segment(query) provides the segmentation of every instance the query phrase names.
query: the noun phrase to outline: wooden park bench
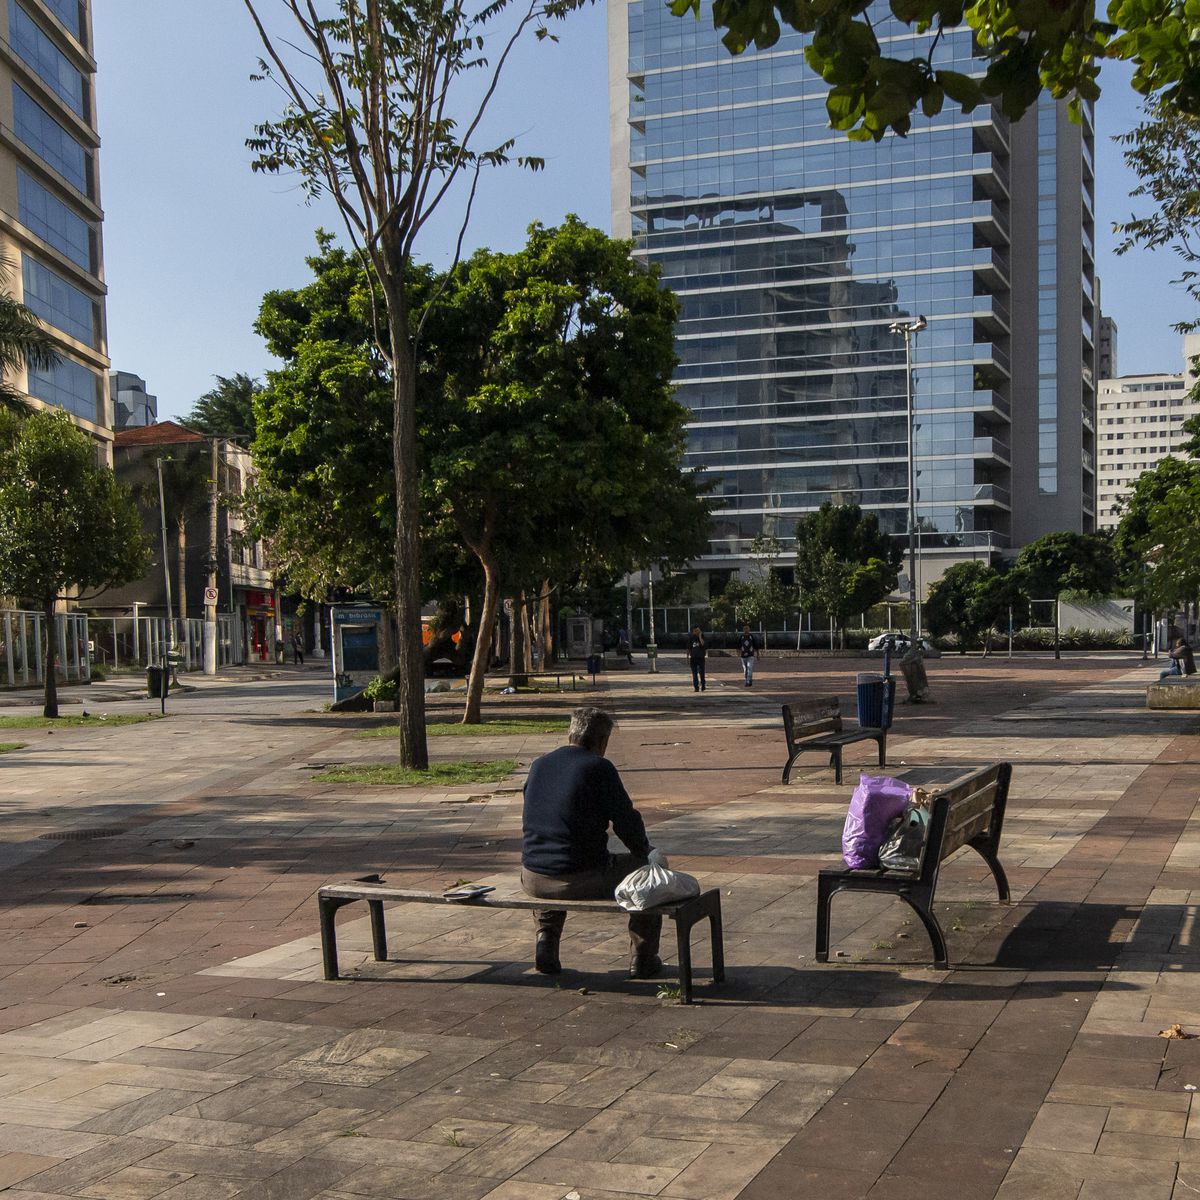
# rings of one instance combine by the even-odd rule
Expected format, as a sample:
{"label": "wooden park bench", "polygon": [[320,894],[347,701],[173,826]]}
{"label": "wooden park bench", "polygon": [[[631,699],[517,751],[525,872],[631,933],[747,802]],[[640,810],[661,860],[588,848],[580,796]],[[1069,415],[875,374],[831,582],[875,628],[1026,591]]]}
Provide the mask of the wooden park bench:
{"label": "wooden park bench", "polygon": [[[334,914],[339,908],[357,901],[366,901],[370,912],[374,960],[387,961],[387,943],[384,912],[384,902],[452,904],[459,910],[512,909],[536,910],[547,909],[620,915],[627,918],[628,913],[613,900],[557,900],[536,899],[521,891],[506,892],[499,889],[471,900],[447,902],[442,893],[391,887],[377,876],[322,886],[318,892],[318,900],[324,974],[325,980],[338,980],[339,974]],[[712,955],[712,977],[715,983],[724,981],[723,937],[719,889],[707,889],[695,897],[658,906],[654,911],[671,918],[676,930],[681,999],[684,1004],[692,1003],[691,933],[693,926],[705,918],[709,921]]]}
{"label": "wooden park bench", "polygon": [[835,783],[842,784],[842,754],[845,746],[859,741],[872,740],[877,742],[879,767],[885,766],[887,729],[860,726],[844,729],[838,698],[833,696],[819,697],[801,704],[781,706],[788,749],[788,758],[782,774],[782,782],[788,784],[793,763],[799,755],[809,750],[828,750],[835,773]]}
{"label": "wooden park bench", "polygon": [[839,891],[864,891],[897,895],[916,912],[932,940],[936,967],[948,967],[945,938],[932,908],[940,864],[965,845],[979,853],[993,873],[1001,903],[1009,900],[1009,885],[998,852],[1011,776],[1011,763],[998,763],[971,773],[933,797],[920,869],[912,872],[881,869],[855,870],[832,868],[820,870],[818,877],[816,957],[819,962],[828,962],[831,901]]}

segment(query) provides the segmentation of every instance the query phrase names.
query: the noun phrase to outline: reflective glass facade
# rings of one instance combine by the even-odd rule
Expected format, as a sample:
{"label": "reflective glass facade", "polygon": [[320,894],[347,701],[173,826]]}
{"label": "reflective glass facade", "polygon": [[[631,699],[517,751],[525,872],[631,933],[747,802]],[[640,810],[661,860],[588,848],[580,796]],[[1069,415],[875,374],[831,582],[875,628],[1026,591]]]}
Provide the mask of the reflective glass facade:
{"label": "reflective glass facade", "polygon": [[23,143],[70,184],[87,196],[92,197],[92,172],[91,153],[21,87],[14,83],[13,88],[14,122],[15,132]]}
{"label": "reflective glass facade", "polygon": [[28,374],[28,391],[31,396],[66,410],[91,422],[99,422],[98,410],[101,399],[99,390],[101,382],[95,372],[73,360],[63,357],[51,368],[30,368]]}
{"label": "reflective glass facade", "polygon": [[[803,62],[804,37],[787,30],[770,52],[730,57],[704,13],[699,21],[674,18],[664,5],[625,0],[615,12],[614,55],[625,54],[628,132],[614,129],[614,229],[632,233],[639,254],[657,265],[680,300],[678,396],[694,413],[688,458],[716,477],[715,527],[709,557],[737,559],[761,530],[790,541],[797,519],[826,501],[861,503],[897,536],[907,529],[907,404],[904,341],[888,324],[927,316],[929,327],[914,338],[916,499],[923,549],[1005,549],[1011,541],[1013,434],[1014,370],[1012,299],[1014,127],[990,109],[915,119],[909,137],[859,144],[828,128],[824,85]],[[880,15],[875,28],[892,52],[907,58],[927,42]],[[941,40],[937,65],[972,71],[970,37],[958,34]],[[621,158],[628,182],[627,203],[621,195]]]}
{"label": "reflective glass facade", "polygon": [[57,47],[52,40],[16,0],[9,0],[9,36],[13,51],[80,117],[87,117],[87,90],[83,75]]}
{"label": "reflective glass facade", "polygon": [[56,197],[24,169],[17,167],[18,219],[31,231],[89,272],[95,272],[95,236],[91,225],[68,205]]}
{"label": "reflective glass facade", "polygon": [[86,44],[84,36],[85,26],[83,7],[79,0],[45,0],[46,6],[59,20],[77,41]]}
{"label": "reflective glass facade", "polygon": [[70,283],[57,273],[26,254],[22,262],[24,292],[23,303],[46,323],[87,345],[97,348],[99,333],[99,309],[97,303],[83,291]]}
{"label": "reflective glass facade", "polygon": [[9,54],[0,57],[0,83],[12,96],[11,138],[7,150],[0,145],[0,206],[6,217],[6,253],[19,266],[23,302],[39,317],[54,340],[59,360],[52,368],[15,370],[8,382],[36,401],[62,409],[84,423],[98,442],[102,460],[111,462],[112,424],[107,389],[108,361],[104,315],[105,289],[103,271],[93,83],[95,66],[85,50],[90,44],[90,5],[80,0],[6,0],[0,7],[0,22]]}

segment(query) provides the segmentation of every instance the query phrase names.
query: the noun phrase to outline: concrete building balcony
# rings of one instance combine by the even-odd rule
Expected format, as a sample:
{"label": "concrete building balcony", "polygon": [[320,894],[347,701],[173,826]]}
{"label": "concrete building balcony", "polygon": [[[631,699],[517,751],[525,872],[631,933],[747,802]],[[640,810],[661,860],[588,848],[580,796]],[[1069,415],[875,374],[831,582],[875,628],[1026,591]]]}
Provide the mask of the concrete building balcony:
{"label": "concrete building balcony", "polygon": [[271,590],[273,583],[271,572],[264,568],[236,562],[230,564],[232,582],[235,587],[253,590]]}

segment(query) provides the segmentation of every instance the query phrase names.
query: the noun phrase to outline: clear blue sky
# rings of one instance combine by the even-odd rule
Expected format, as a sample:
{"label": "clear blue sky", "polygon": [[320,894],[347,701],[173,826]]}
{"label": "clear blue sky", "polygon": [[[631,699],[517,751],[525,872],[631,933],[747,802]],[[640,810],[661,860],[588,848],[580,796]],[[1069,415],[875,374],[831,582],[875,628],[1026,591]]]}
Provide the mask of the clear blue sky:
{"label": "clear blue sky", "polygon": [[[292,181],[251,173],[244,142],[253,125],[279,105],[272,85],[249,82],[259,51],[241,0],[108,0],[94,9],[98,103],[102,140],[101,165],[110,350],[114,366],[141,374],[160,399],[160,417],[184,414],[217,374],[261,374],[272,364],[251,326],[264,291],[303,284],[316,226],[339,227],[330,211],[306,206]],[[492,174],[481,188],[467,245],[518,246],[530,220],[554,222],[570,211],[605,229],[609,226],[608,117],[605,17],[603,4],[575,14],[560,28],[560,43],[530,43],[515,62],[495,107],[494,128],[520,135],[520,151],[547,157],[547,170],[534,176],[512,169]],[[1120,327],[1119,364],[1123,373],[1180,369],[1180,344],[1170,325],[1188,311],[1186,298],[1169,284],[1178,264],[1168,252],[1114,258],[1110,224],[1129,212],[1129,179],[1109,138],[1136,121],[1137,103],[1120,74],[1113,74],[1098,114],[1098,254],[1106,307]],[[422,255],[438,264],[448,261],[458,227],[449,218],[428,229]]]}

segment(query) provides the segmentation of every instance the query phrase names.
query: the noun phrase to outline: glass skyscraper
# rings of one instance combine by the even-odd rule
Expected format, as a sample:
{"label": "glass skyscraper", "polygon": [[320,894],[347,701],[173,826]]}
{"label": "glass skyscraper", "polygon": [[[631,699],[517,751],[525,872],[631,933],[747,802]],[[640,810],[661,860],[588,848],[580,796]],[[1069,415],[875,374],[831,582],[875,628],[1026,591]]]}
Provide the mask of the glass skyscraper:
{"label": "glass skyscraper", "polygon": [[96,440],[104,461],[111,461],[113,432],[107,385],[108,366],[102,245],[102,212],[98,183],[98,154],[90,0],[7,0],[0,8],[7,23],[6,53],[0,57],[0,120],[7,132],[0,150],[0,205],[4,218],[0,249],[15,267],[8,289],[43,321],[55,342],[57,361],[49,366],[12,369],[6,382],[26,394],[34,406],[63,409]]}
{"label": "glass skyscraper", "polygon": [[[700,20],[673,17],[662,0],[610,0],[614,233],[633,237],[638,254],[657,264],[679,299],[677,394],[693,413],[688,458],[715,477],[715,522],[705,568],[735,568],[760,530],[791,541],[797,519],[826,501],[861,503],[898,537],[907,531],[907,406],[904,344],[888,325],[926,315],[929,327],[914,339],[916,498],[926,582],[953,560],[1007,550],[1049,530],[1092,528],[1093,291],[1090,114],[1076,127],[1053,102],[1038,106],[1015,125],[987,107],[966,116],[952,107],[929,121],[917,114],[909,137],[860,144],[827,127],[824,84],[803,61],[804,37],[787,31],[770,51],[731,57],[721,44],[706,7]],[[888,52],[908,57],[925,41],[880,13],[875,27]],[[972,71],[969,34],[954,34],[937,47],[937,65]]]}

